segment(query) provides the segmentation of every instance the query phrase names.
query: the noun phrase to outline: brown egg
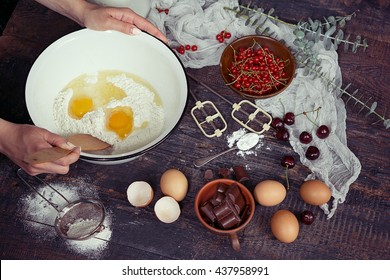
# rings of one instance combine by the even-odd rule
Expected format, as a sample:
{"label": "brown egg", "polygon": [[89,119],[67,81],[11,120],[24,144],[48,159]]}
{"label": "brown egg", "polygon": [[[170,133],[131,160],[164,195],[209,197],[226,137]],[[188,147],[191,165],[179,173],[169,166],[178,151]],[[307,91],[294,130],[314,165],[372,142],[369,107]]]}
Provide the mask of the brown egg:
{"label": "brown egg", "polygon": [[271,221],[271,229],[274,236],[281,242],[286,243],[290,243],[294,241],[297,237],[299,233],[299,224],[297,219],[294,214],[287,210],[279,210],[272,216]]}
{"label": "brown egg", "polygon": [[283,184],[277,181],[271,180],[266,180],[257,184],[253,192],[255,200],[261,205],[264,206],[274,206],[280,203],[285,199],[286,195],[286,189]]}
{"label": "brown egg", "polygon": [[326,203],[330,200],[332,193],[329,187],[323,182],[319,180],[307,180],[301,185],[300,190],[300,195],[303,200],[307,203],[309,204],[318,206]]}
{"label": "brown egg", "polygon": [[169,169],[163,173],[160,179],[160,187],[163,194],[173,197],[176,201],[182,201],[185,197],[187,193],[188,189],[188,183],[187,179],[184,174],[180,171],[176,169]]}

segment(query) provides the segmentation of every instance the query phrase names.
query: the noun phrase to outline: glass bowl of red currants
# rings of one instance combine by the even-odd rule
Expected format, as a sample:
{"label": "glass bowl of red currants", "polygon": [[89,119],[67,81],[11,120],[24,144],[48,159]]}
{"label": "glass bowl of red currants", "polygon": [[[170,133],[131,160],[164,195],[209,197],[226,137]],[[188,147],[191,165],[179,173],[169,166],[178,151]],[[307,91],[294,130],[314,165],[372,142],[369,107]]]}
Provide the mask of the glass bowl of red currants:
{"label": "glass bowl of red currants", "polygon": [[291,83],[294,77],[296,68],[294,57],[289,49],[281,42],[270,37],[255,35],[250,35],[238,39],[229,44],[224,50],[221,56],[220,63],[220,72],[226,84],[234,91],[242,96],[251,99],[261,99],[276,96],[286,89]]}

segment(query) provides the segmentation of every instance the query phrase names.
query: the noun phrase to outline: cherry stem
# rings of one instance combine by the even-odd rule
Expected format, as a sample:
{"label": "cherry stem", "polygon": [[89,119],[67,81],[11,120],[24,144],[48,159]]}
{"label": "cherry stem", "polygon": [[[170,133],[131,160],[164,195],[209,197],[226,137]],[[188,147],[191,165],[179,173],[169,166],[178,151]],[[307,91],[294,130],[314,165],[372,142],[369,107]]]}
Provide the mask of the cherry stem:
{"label": "cherry stem", "polygon": [[286,168],[286,176],[287,190],[291,189],[290,188],[288,175],[288,171],[289,167],[287,165]]}
{"label": "cherry stem", "polygon": [[314,113],[316,112],[317,114],[315,118],[315,120],[317,120],[319,112],[321,108],[321,106],[316,109],[309,111],[305,111],[301,113],[296,115],[297,116],[301,115],[305,115],[308,120],[316,126],[318,127],[320,126],[307,115],[310,113]]}

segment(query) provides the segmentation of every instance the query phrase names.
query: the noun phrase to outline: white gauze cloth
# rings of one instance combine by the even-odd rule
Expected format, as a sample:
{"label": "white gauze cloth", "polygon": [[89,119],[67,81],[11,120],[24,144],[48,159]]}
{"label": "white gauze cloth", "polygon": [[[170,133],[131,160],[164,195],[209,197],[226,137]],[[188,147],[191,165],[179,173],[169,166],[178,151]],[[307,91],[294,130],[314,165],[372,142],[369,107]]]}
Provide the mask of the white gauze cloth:
{"label": "white gauze cloth", "polygon": [[[291,126],[286,126],[290,135],[289,141],[294,150],[300,157],[301,162],[312,171],[306,179],[320,179],[332,189],[332,198],[330,205],[326,204],[320,206],[329,219],[333,216],[339,203],[344,202],[350,186],[359,176],[361,169],[361,165],[358,159],[347,147],[346,132],[346,112],[343,100],[336,97],[338,92],[330,92],[320,78],[315,79],[303,75],[303,69],[297,68],[296,77],[288,88],[281,94],[274,98],[255,100],[256,104],[270,113],[275,117],[282,117],[287,112],[292,112],[297,115],[295,124]],[[246,35],[255,34],[254,28],[245,26],[245,20],[236,17],[234,13],[223,8],[226,7],[238,7],[238,1],[234,0],[203,0],[152,0],[148,19],[167,35],[171,49],[183,45],[197,45],[198,51],[189,51],[178,55],[185,67],[198,68],[219,64],[220,57],[226,45],[235,39]],[[338,62],[337,52],[333,49],[326,51],[321,41],[314,46],[319,55],[323,71],[328,79],[337,79],[341,81],[341,72]],[[293,26],[267,21],[264,27],[269,27],[275,39],[283,40],[292,51],[296,50],[294,44]],[[319,139],[315,134],[316,126],[300,113],[311,111],[321,107],[318,114],[308,113],[309,117],[319,125],[327,125],[332,133],[325,139]],[[316,146],[320,150],[321,156],[316,160],[308,160],[305,156],[306,149],[310,145]],[[302,131],[309,131],[313,136],[313,141],[307,145],[300,143],[299,136]],[[224,30],[231,33],[232,37],[221,43],[216,40],[216,35]],[[156,9],[169,9],[168,15]]]}

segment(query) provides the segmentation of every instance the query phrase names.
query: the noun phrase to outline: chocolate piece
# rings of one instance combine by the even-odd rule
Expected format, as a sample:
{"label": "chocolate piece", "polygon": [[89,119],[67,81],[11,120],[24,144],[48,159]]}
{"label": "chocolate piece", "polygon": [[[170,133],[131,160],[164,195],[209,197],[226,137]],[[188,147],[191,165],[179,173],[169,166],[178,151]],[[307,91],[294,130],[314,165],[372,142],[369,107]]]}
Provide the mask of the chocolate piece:
{"label": "chocolate piece", "polygon": [[234,170],[236,180],[242,183],[243,182],[249,181],[249,176],[246,170],[243,166],[236,166],[234,167],[233,168],[233,172]]}
{"label": "chocolate piece", "polygon": [[219,168],[218,175],[219,173],[220,178],[229,179],[231,176],[231,171],[229,169],[225,168]]}
{"label": "chocolate piece", "polygon": [[241,219],[234,210],[221,219],[219,221],[220,226],[224,229],[228,229],[232,228],[236,226],[241,222]]}
{"label": "chocolate piece", "polygon": [[238,213],[240,213],[245,204],[245,200],[237,184],[236,183],[232,183],[234,184],[231,184],[226,192],[226,196],[228,197],[234,202]]}
{"label": "chocolate piece", "polygon": [[200,208],[200,210],[204,219],[209,223],[213,223],[216,221],[216,217],[213,211],[213,205],[208,201],[206,201]]}
{"label": "chocolate piece", "polygon": [[210,201],[213,205],[214,206],[218,206],[225,198],[226,197],[224,193],[219,192],[215,192],[211,200]]}
{"label": "chocolate piece", "polygon": [[214,174],[212,170],[211,169],[207,169],[205,172],[204,177],[205,181],[208,182],[214,179]]}
{"label": "chocolate piece", "polygon": [[218,220],[220,220],[224,217],[228,215],[232,212],[236,213],[238,216],[238,213],[235,204],[228,198],[226,198],[226,199],[222,201],[220,205],[216,206],[214,209],[214,213]]}
{"label": "chocolate piece", "polygon": [[217,186],[217,192],[225,193],[226,191],[227,189],[228,191],[229,185],[223,183],[219,183]]}

